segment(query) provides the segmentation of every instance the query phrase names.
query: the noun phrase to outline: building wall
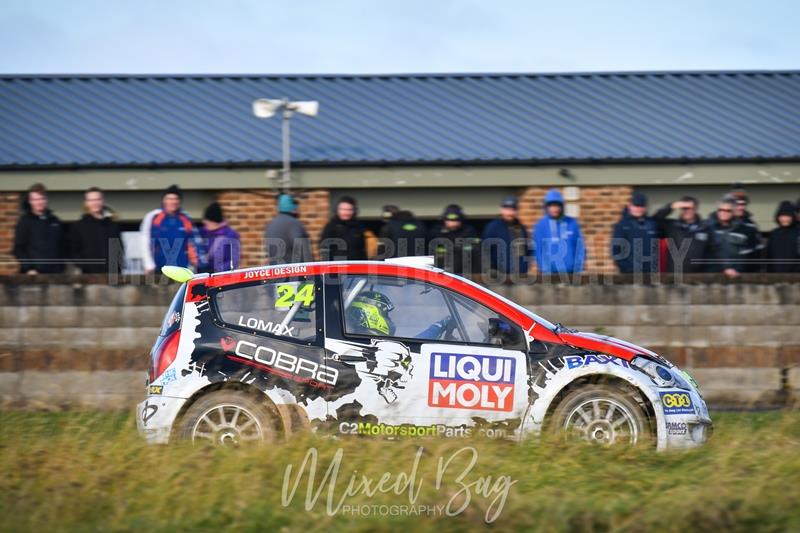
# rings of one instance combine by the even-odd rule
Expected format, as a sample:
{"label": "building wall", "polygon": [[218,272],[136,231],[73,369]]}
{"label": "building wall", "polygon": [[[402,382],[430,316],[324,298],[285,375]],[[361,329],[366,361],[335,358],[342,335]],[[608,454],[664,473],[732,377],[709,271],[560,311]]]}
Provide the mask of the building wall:
{"label": "building wall", "polygon": [[14,230],[19,213],[19,209],[20,193],[14,192],[0,192],[0,274],[8,274],[18,271],[18,266],[12,254],[14,237]]}

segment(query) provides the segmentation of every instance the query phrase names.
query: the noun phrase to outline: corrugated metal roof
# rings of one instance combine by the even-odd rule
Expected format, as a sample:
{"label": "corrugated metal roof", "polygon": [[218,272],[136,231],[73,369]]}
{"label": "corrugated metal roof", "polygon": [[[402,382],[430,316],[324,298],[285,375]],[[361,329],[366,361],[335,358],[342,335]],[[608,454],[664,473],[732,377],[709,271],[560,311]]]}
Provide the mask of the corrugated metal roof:
{"label": "corrugated metal roof", "polygon": [[199,166],[276,164],[280,159],[280,119],[259,120],[251,114],[251,101],[260,97],[320,100],[322,110],[317,118],[298,117],[292,121],[292,159],[295,164],[347,165],[378,164],[612,162],[762,160],[800,160],[800,71],[771,72],[600,73],[531,75],[519,74],[331,76],[0,76],[0,167],[58,166]]}

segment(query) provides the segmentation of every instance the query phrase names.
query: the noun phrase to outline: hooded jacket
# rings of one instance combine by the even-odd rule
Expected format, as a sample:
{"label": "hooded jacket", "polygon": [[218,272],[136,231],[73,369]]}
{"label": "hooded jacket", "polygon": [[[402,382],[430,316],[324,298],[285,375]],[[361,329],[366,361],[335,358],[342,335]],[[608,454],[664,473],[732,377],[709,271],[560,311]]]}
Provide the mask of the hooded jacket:
{"label": "hooded jacket", "polygon": [[611,248],[612,257],[621,273],[648,272],[658,272],[658,227],[656,222],[653,218],[646,216],[639,218],[634,218],[625,206],[620,220],[613,228]]}
{"label": "hooded jacket", "polygon": [[[794,205],[786,199],[779,206],[775,214],[776,228],[769,233],[766,247],[767,271],[776,273],[795,273],[800,272],[800,225],[795,218]],[[781,226],[778,222],[778,217],[782,214],[792,216],[792,223],[788,226]]]}
{"label": "hooded jacket", "polygon": [[653,218],[657,222],[660,234],[667,240],[667,255],[668,271],[678,273],[696,273],[714,271],[708,260],[712,261],[718,259],[718,250],[717,239],[708,222],[696,215],[694,220],[688,223],[681,219],[668,218],[672,211],[671,203],[665,205],[654,214]]}
{"label": "hooded jacket", "polygon": [[386,257],[419,256],[428,255],[428,235],[426,224],[414,216],[410,211],[402,210],[389,220],[381,231],[381,238],[392,243],[394,250],[390,250],[385,245],[382,254]]}
{"label": "hooded jacket", "polygon": [[266,241],[268,263],[272,265],[312,261],[312,254],[308,235],[302,223],[294,213],[281,212],[267,224],[264,234]]}
{"label": "hooded jacket", "polygon": [[444,265],[447,270],[457,274],[480,272],[480,239],[477,232],[473,226],[462,220],[461,226],[454,230],[448,229],[444,223],[437,225],[431,233],[431,246],[435,255],[437,265]]}
{"label": "hooded jacket", "polygon": [[101,218],[97,218],[88,213],[84,214],[81,219],[72,225],[70,232],[71,255],[76,265],[84,273],[120,273],[123,265],[123,251],[120,226],[113,220],[113,213],[104,206]]}
{"label": "hooded jacket", "polygon": [[63,273],[65,268],[66,248],[63,229],[60,221],[48,208],[42,215],[35,215],[26,201],[22,206],[22,213],[16,225],[13,252],[20,264],[20,272],[25,273],[31,270],[35,270],[40,273]]}
{"label": "hooded jacket", "polygon": [[[545,196],[544,200],[545,216],[533,226],[533,246],[537,264],[539,271],[543,273],[565,273],[582,272],[586,256],[585,247],[579,224],[576,219],[563,214],[564,198],[557,189],[551,189]],[[562,207],[562,215],[557,218],[552,218],[547,214],[546,207],[548,203],[559,203]]]}
{"label": "hooded jacket", "polygon": [[365,229],[354,213],[354,217],[349,220],[343,220],[334,215],[323,229],[320,239],[320,256],[322,261],[339,260],[363,260],[367,259],[365,243]]}
{"label": "hooded jacket", "polygon": [[222,272],[238,268],[240,260],[240,235],[224,221],[220,226],[214,230],[210,230],[203,226],[200,230],[200,234],[207,251],[205,262],[200,269],[201,272]]}

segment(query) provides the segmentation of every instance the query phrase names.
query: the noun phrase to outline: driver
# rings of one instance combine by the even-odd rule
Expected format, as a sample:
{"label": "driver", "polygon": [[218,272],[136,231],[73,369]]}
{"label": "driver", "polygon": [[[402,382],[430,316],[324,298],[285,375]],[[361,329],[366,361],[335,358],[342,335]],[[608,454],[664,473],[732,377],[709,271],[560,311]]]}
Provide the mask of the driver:
{"label": "driver", "polygon": [[[347,323],[354,329],[353,333],[360,334],[373,334],[391,336],[395,334],[396,326],[388,314],[395,308],[387,296],[379,291],[362,291],[354,300],[347,311]],[[456,324],[450,315],[431,325],[412,338],[433,340],[441,338],[443,334],[450,335]]]}

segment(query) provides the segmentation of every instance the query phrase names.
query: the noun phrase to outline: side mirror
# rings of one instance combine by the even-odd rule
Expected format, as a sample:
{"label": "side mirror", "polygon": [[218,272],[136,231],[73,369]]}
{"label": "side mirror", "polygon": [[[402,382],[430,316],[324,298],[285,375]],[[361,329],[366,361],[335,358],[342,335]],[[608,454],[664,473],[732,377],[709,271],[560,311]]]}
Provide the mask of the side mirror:
{"label": "side mirror", "polygon": [[510,346],[516,346],[520,344],[521,338],[520,340],[519,330],[504,320],[497,318],[489,318],[488,335],[490,340],[499,340],[501,346],[505,347]]}

